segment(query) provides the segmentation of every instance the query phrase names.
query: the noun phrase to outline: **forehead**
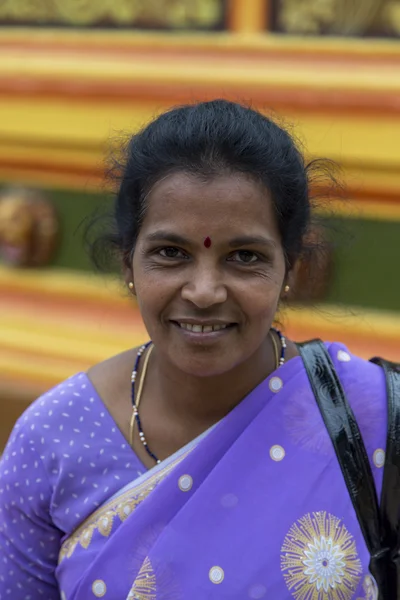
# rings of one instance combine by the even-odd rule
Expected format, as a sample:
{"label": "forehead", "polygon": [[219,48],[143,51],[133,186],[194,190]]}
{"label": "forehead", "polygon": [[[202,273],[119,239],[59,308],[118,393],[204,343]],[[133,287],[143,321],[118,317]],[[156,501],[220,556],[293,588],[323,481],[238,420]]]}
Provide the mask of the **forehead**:
{"label": "forehead", "polygon": [[276,219],[270,194],[266,187],[247,176],[239,173],[221,175],[207,178],[185,173],[174,173],[157,182],[148,195],[146,216],[143,225],[145,231],[161,226],[170,225],[175,230],[184,228],[187,234],[198,233],[209,235],[228,228],[241,232],[249,233],[249,229],[267,232],[271,235],[277,235]]}

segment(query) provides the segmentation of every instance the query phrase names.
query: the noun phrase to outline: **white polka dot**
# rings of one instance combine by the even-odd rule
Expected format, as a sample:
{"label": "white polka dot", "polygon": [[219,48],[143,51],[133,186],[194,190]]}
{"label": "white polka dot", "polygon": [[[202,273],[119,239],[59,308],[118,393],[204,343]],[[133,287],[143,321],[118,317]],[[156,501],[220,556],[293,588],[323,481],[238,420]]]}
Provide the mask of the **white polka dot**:
{"label": "white polka dot", "polygon": [[342,350],[339,350],[337,354],[337,359],[342,362],[348,362],[351,360],[351,356],[346,352]]}
{"label": "white polka dot", "polygon": [[280,391],[282,389],[283,385],[283,381],[278,377],[272,377],[269,382],[269,387],[272,392],[276,393]]}
{"label": "white polka dot", "polygon": [[93,594],[97,597],[102,597],[106,594],[106,590],[107,590],[105,582],[102,580],[97,580],[93,582],[92,587]]}
{"label": "white polka dot", "polygon": [[232,493],[231,493],[224,495],[221,499],[221,505],[225,508],[233,508],[237,505],[239,501],[237,496]]}
{"label": "white polka dot", "polygon": [[379,448],[380,449],[376,449],[373,455],[373,461],[376,467],[380,468],[384,466],[385,462],[385,452],[384,450]]}
{"label": "white polka dot", "polygon": [[215,566],[210,569],[209,573],[209,577],[212,583],[217,584],[221,584],[224,579],[224,572],[222,568],[218,566]]}
{"label": "white polka dot", "polygon": [[270,448],[270,455],[271,459],[278,462],[282,460],[285,456],[285,451],[283,447],[279,445],[275,445]]}
{"label": "white polka dot", "polygon": [[181,491],[185,492],[189,491],[192,487],[193,483],[193,478],[189,475],[182,475],[179,479],[178,485],[181,490]]}
{"label": "white polka dot", "polygon": [[257,584],[252,586],[249,590],[249,598],[253,599],[254,600],[258,600],[265,597],[267,591],[265,586],[263,585]]}
{"label": "white polka dot", "polygon": [[61,600],[67,600],[67,599],[66,595],[64,591],[61,591]]}

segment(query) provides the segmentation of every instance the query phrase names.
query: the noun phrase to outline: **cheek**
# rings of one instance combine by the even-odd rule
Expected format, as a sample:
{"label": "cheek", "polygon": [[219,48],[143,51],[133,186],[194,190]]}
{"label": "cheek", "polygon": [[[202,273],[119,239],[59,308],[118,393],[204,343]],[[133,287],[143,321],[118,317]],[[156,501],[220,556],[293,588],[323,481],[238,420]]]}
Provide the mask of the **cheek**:
{"label": "cheek", "polygon": [[135,281],[136,297],[140,311],[144,321],[148,325],[156,320],[170,302],[176,293],[176,285],[172,279],[167,275],[161,276],[159,272],[141,272],[137,270],[135,276]]}
{"label": "cheek", "polygon": [[246,311],[252,322],[253,326],[260,327],[262,330],[262,324],[266,323],[270,324],[274,317],[278,307],[280,295],[280,288],[277,286],[265,286],[256,292],[249,290],[247,292],[247,300]]}

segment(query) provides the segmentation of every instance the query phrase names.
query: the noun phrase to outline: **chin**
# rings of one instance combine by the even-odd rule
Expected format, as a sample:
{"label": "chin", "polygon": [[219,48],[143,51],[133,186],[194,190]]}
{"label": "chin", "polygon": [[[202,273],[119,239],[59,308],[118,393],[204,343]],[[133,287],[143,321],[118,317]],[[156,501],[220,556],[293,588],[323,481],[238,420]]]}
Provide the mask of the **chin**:
{"label": "chin", "polygon": [[170,361],[181,371],[191,376],[201,378],[214,377],[222,375],[234,369],[241,361],[240,357],[232,355],[232,349],[209,350],[188,348],[176,348],[170,355]]}

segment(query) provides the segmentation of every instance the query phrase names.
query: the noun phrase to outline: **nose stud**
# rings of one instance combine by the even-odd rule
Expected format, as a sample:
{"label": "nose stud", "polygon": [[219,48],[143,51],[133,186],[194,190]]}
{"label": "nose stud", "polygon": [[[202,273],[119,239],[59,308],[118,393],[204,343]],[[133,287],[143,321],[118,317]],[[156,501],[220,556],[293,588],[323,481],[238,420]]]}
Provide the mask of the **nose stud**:
{"label": "nose stud", "polygon": [[208,235],[204,240],[204,244],[205,248],[210,248],[212,243],[211,240],[211,239]]}

